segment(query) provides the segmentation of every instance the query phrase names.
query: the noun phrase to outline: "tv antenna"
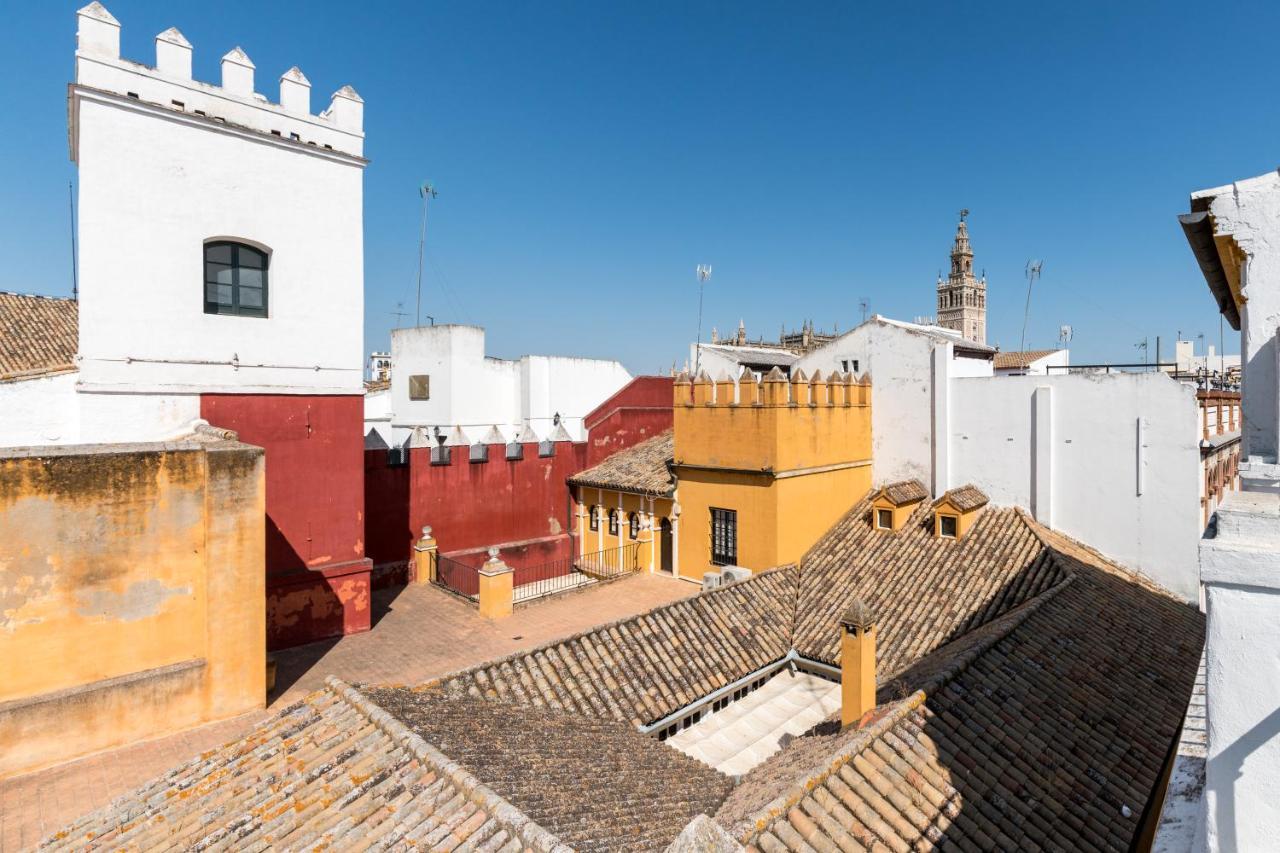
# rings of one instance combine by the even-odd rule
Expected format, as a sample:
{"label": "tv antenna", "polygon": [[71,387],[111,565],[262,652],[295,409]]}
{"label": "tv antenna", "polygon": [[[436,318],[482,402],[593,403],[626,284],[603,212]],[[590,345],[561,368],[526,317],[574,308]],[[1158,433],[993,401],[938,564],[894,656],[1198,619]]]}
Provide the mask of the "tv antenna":
{"label": "tv antenna", "polygon": [[868,297],[864,296],[860,298],[860,306],[862,322],[866,322],[869,305],[869,301]]}
{"label": "tv antenna", "polygon": [[697,340],[695,358],[694,376],[697,377],[700,367],[701,338],[700,340],[703,305],[703,294],[705,283],[710,279],[713,267],[709,264],[697,264],[696,273],[699,284],[699,303]]}
{"label": "tv antenna", "polygon": [[438,193],[430,181],[424,181],[418,189],[423,203],[422,211],[420,237],[417,280],[417,300],[415,318],[415,326],[420,325],[421,315],[421,291],[427,217],[428,200],[436,197]]}
{"label": "tv antenna", "polygon": [[394,328],[398,329],[402,318],[409,315],[403,309],[404,307],[403,302],[396,302],[396,310],[389,312],[392,316],[396,318]]}
{"label": "tv antenna", "polygon": [[1058,338],[1060,347],[1065,348],[1067,344],[1071,341],[1073,334],[1073,330],[1072,326],[1068,324],[1060,326]]}
{"label": "tv antenna", "polygon": [[1143,363],[1145,366],[1148,362],[1148,339],[1145,337],[1134,344],[1135,348],[1141,350],[1143,354]]}
{"label": "tv antenna", "polygon": [[1020,347],[1020,351],[1025,352],[1025,342],[1026,330],[1029,318],[1029,310],[1032,290],[1035,281],[1040,277],[1043,264],[1042,260],[1034,259],[1027,262],[1025,272],[1028,282],[1028,286],[1026,302],[1024,313],[1024,322]]}

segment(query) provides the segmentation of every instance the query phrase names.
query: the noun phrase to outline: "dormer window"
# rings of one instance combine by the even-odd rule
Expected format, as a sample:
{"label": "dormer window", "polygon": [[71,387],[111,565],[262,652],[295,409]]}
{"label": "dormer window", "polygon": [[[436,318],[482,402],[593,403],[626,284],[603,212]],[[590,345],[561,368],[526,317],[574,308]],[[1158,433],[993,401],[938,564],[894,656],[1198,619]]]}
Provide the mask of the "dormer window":
{"label": "dormer window", "polygon": [[934,505],[934,537],[942,539],[961,540],[978,520],[981,510],[988,501],[987,496],[973,485],[968,485],[947,491]]}
{"label": "dormer window", "polygon": [[955,539],[958,537],[959,517],[955,515],[947,514],[938,514],[936,517],[936,534],[941,538]]}
{"label": "dormer window", "polygon": [[214,241],[204,245],[204,313],[209,314],[230,315],[266,318],[268,314],[268,254],[245,244],[227,241]]}
{"label": "dormer window", "polygon": [[928,497],[928,492],[924,485],[917,480],[909,480],[889,484],[880,489],[872,499],[872,523],[875,529],[890,532],[900,530],[916,510],[924,499]]}

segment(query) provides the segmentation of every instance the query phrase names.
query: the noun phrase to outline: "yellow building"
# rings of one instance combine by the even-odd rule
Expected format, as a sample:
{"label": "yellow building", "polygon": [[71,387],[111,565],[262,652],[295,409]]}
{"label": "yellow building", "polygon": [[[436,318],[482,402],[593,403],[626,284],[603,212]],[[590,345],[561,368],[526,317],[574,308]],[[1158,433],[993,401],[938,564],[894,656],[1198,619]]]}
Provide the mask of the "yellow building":
{"label": "yellow building", "polygon": [[616,453],[597,465],[569,478],[576,504],[577,547],[581,566],[589,573],[594,560],[609,574],[617,568],[676,574],[678,519],[674,511],[675,482],[670,467],[673,444],[672,430],[667,430],[649,439]]}
{"label": "yellow building", "polygon": [[776,368],[757,383],[749,373],[736,382],[726,377],[713,383],[704,373],[694,380],[682,375],[675,384],[673,468],[678,486],[678,575],[695,581],[724,564],[759,570],[796,562],[844,513],[869,491],[872,477],[871,392],[869,376],[858,382],[849,373],[806,378],[801,371],[789,380]]}

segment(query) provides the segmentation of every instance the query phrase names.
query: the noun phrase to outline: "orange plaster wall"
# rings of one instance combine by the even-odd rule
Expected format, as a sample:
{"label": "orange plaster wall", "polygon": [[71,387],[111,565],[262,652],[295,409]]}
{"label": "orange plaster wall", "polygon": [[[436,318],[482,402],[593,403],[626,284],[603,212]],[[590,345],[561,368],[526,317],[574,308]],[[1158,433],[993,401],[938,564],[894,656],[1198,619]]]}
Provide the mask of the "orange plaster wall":
{"label": "orange plaster wall", "polygon": [[263,707],[265,698],[264,543],[264,467],[262,450],[234,442],[101,448],[59,448],[0,456],[0,657],[4,670],[0,693],[0,777],[124,743],[160,735]]}

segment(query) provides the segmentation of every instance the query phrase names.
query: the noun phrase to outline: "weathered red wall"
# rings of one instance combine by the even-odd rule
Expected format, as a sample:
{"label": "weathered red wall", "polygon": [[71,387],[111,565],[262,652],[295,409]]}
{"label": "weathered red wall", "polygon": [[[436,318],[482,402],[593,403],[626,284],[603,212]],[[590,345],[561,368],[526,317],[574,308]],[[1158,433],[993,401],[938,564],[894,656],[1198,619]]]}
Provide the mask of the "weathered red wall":
{"label": "weathered red wall", "polygon": [[421,529],[415,530],[409,525],[410,486],[410,470],[408,465],[388,466],[388,450],[384,448],[364,450],[365,533],[366,553],[375,567],[373,579],[375,589],[408,583],[408,559],[412,545],[421,533]]}
{"label": "weathered red wall", "polygon": [[584,467],[586,444],[557,442],[554,457],[539,457],[537,443],[526,443],[522,460],[506,461],[504,445],[489,445],[489,462],[471,463],[467,447],[454,448],[449,465],[431,465],[429,448],[417,448],[410,450],[410,473],[409,530],[419,533],[424,525],[431,525],[441,553],[558,535],[569,532],[567,478]]}
{"label": "weathered red wall", "polygon": [[588,445],[586,467],[591,467],[620,450],[638,443],[673,426],[673,378],[658,376],[641,376],[634,379],[584,418],[584,425],[588,432]]}
{"label": "weathered red wall", "polygon": [[267,632],[269,649],[282,648],[332,636],[367,630],[370,624],[370,561],[365,557],[364,500],[363,399],[356,395],[262,395],[208,394],[201,397],[201,416],[216,426],[236,431],[241,440],[266,449],[266,512]]}

